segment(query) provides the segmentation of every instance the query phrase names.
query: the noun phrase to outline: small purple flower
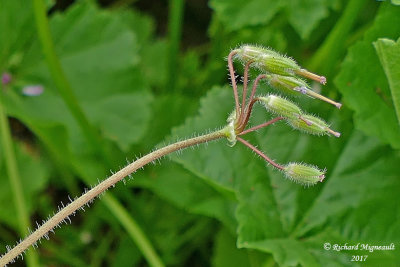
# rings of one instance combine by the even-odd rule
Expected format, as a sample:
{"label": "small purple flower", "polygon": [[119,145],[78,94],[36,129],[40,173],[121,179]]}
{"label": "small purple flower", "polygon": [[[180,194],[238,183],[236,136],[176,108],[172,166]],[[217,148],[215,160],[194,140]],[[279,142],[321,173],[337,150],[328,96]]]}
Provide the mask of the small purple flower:
{"label": "small purple flower", "polygon": [[4,72],[1,77],[1,81],[2,85],[5,85],[9,84],[12,80],[12,75],[10,73],[6,72]]}
{"label": "small purple flower", "polygon": [[22,93],[27,96],[37,96],[42,94],[44,90],[43,86],[41,85],[28,85],[30,86],[26,86],[22,89]]}

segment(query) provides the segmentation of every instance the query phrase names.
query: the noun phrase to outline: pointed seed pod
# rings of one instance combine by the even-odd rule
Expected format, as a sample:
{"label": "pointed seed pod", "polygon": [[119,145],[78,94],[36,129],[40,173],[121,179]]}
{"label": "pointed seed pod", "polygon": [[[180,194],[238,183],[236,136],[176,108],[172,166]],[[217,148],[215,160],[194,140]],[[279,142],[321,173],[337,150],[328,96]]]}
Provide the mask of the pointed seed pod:
{"label": "pointed seed pod", "polygon": [[334,131],[330,129],[328,124],[326,122],[319,118],[314,116],[308,115],[302,115],[301,118],[297,118],[291,119],[291,118],[287,120],[290,126],[291,126],[295,129],[300,130],[306,133],[314,135],[326,135],[330,134],[336,136],[336,137],[340,137],[340,133]]}
{"label": "pointed seed pod", "polygon": [[325,171],[318,168],[314,166],[298,163],[290,163],[285,166],[283,170],[286,176],[290,179],[298,183],[300,183],[306,185],[314,185],[319,182],[323,181],[325,177]]}
{"label": "pointed seed pod", "polygon": [[296,61],[289,57],[283,55],[271,49],[247,44],[239,47],[240,48],[235,49],[236,53],[236,58],[239,58],[244,64],[250,61],[254,61],[254,66],[265,72],[287,76],[291,76],[298,75],[310,79],[314,80],[322,84],[326,84],[326,78],[310,72],[307,70],[302,68],[298,65]]}
{"label": "pointed seed pod", "polygon": [[306,82],[301,79],[296,77],[284,76],[274,74],[276,75],[266,75],[270,86],[275,89],[282,91],[288,94],[295,95],[303,94],[308,96],[312,98],[316,98],[326,102],[335,106],[340,109],[342,104],[334,101],[330,99],[311,90]]}
{"label": "pointed seed pod", "polygon": [[265,97],[259,97],[259,100],[263,103],[267,110],[268,110],[280,116],[287,118],[293,119],[297,119],[302,113],[302,111],[297,105],[290,101],[281,97],[280,97],[273,95],[269,95]]}
{"label": "pointed seed pod", "polygon": [[237,58],[243,62],[244,64],[250,61],[259,61],[264,55],[279,56],[280,54],[271,49],[266,48],[259,46],[250,45],[246,44],[248,45],[243,45],[236,49],[237,52],[236,57]]}
{"label": "pointed seed pod", "polygon": [[307,83],[301,79],[296,77],[278,75],[274,74],[270,75],[267,75],[266,77],[270,86],[271,87],[275,89],[283,92],[289,95],[298,95],[302,94],[309,87]]}
{"label": "pointed seed pod", "polygon": [[253,61],[253,65],[262,71],[269,73],[279,74],[286,76],[291,76],[295,75],[295,72],[300,72],[301,68],[293,59],[285,56],[275,51],[270,49],[257,46],[249,45],[243,45],[236,49],[236,57],[240,59],[244,63],[251,61]]}

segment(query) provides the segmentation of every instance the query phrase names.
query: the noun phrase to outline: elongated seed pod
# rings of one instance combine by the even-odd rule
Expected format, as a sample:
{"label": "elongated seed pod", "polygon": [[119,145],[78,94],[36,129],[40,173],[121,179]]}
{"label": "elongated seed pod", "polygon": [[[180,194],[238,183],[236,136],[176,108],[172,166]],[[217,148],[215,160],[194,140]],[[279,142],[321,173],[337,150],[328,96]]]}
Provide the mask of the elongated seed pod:
{"label": "elongated seed pod", "polygon": [[296,129],[312,135],[329,135],[329,134],[333,135],[337,137],[340,137],[340,133],[334,131],[330,129],[328,124],[326,122],[319,118],[311,115],[302,115],[302,117],[300,118],[290,118],[287,120],[289,125]]}
{"label": "elongated seed pod", "polygon": [[302,69],[293,59],[280,54],[271,49],[257,46],[247,45],[243,45],[236,49],[236,58],[238,58],[244,63],[251,61],[254,63],[252,65],[264,72],[278,74],[288,76],[296,75],[294,74]]}
{"label": "elongated seed pod", "polygon": [[236,54],[235,57],[242,61],[245,64],[251,61],[253,63],[252,65],[264,72],[282,75],[287,76],[292,76],[297,75],[301,76],[305,78],[311,79],[324,84],[326,83],[326,78],[322,76],[312,73],[305,69],[303,69],[298,65],[296,61],[289,57],[283,55],[269,48],[268,48],[246,44],[241,46],[235,50]]}
{"label": "elongated seed pod", "polygon": [[299,78],[290,76],[285,76],[273,74],[271,74],[266,76],[267,79],[269,84],[272,88],[285,93],[289,95],[298,96],[299,96],[303,94],[305,89],[306,91],[309,86],[305,81]]}
{"label": "elongated seed pod", "polygon": [[315,166],[299,163],[290,163],[285,166],[283,170],[285,174],[289,179],[301,184],[308,185],[314,185],[319,182],[322,182],[325,177],[325,171],[321,170]]}
{"label": "elongated seed pod", "polygon": [[302,111],[297,105],[290,101],[281,97],[274,95],[269,95],[265,97],[259,97],[259,99],[263,104],[266,108],[268,110],[278,115],[286,118],[295,119],[302,115]]}
{"label": "elongated seed pod", "polygon": [[243,45],[236,49],[237,52],[236,57],[244,63],[246,63],[250,61],[257,62],[265,55],[277,56],[281,55],[277,52],[271,49],[259,46],[250,45],[246,44],[248,45]]}

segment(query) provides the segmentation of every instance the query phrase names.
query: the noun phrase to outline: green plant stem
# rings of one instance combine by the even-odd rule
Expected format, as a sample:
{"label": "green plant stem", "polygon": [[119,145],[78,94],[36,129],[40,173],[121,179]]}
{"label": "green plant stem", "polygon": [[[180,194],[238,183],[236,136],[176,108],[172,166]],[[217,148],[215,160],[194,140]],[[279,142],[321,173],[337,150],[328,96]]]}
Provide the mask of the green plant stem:
{"label": "green plant stem", "polygon": [[[73,92],[63,71],[59,60],[57,56],[51,36],[48,19],[46,13],[45,6],[42,0],[32,0],[33,4],[36,23],[39,37],[45,58],[55,83],[59,90],[61,96],[86,137],[87,142],[91,145],[92,149],[100,154],[105,162],[105,166],[110,165],[110,158],[104,149],[99,135],[96,131],[94,127],[90,124]],[[144,256],[148,262],[161,262],[161,261],[149,242],[143,242],[143,240],[147,240],[143,231],[142,231],[131,216],[129,220],[125,218],[130,215],[126,212],[115,212],[111,210],[116,216],[122,216],[118,218],[126,228],[133,240],[138,246],[140,250],[147,252]],[[111,195],[109,198],[105,198],[105,203],[109,208],[115,206],[116,200],[111,201]],[[146,246],[145,248],[141,248],[142,244]],[[148,254],[153,258],[147,258]],[[163,265],[154,265],[158,267]],[[137,231],[132,231],[133,228]],[[120,209],[123,210],[122,205]],[[88,183],[87,179],[85,182]]]}
{"label": "green plant stem", "polygon": [[114,240],[112,231],[108,231],[104,236],[95,250],[92,255],[91,262],[89,266],[85,265],[88,267],[98,267],[102,266],[102,262],[105,260],[108,255],[108,250],[109,252],[112,248],[111,247]]}
{"label": "green plant stem", "polygon": [[32,0],[33,2],[34,13],[39,40],[40,40],[44,56],[55,84],[58,89],[61,96],[65,102],[73,116],[82,130],[91,147],[96,151],[101,149],[100,138],[95,129],[89,122],[82,109],[62,69],[61,64],[56,54],[55,48],[52,39],[45,7],[43,0]]}
{"label": "green plant stem", "polygon": [[[27,209],[25,205],[25,201],[20,177],[18,169],[17,162],[13,145],[11,136],[10,129],[4,107],[0,100],[0,125],[1,145],[3,149],[4,153],[3,154],[5,159],[7,172],[13,196],[13,200],[16,210],[16,214],[18,221],[19,227],[19,231],[22,236],[26,236],[30,227],[29,216]],[[27,258],[28,266],[39,266],[38,255],[33,251],[29,251]],[[0,85],[0,95],[3,93]]]}
{"label": "green plant stem", "polygon": [[[143,232],[135,221],[117,201],[110,192],[102,200],[103,204],[107,206],[110,210],[116,217],[126,230],[132,239],[137,245],[140,250],[146,252],[145,257],[148,262],[155,261],[161,262],[158,256]],[[24,122],[41,140],[45,146],[52,155],[60,164],[61,169],[66,169],[64,170],[72,169],[74,173],[78,176],[82,177],[82,180],[88,185],[90,185],[90,179],[86,176],[80,172],[76,165],[67,158],[66,157],[65,151],[61,152],[57,148],[53,143],[49,142],[42,130],[28,120],[24,121]],[[152,259],[147,258],[147,255],[151,255]],[[13,100],[18,102],[18,97]],[[115,210],[112,209],[116,206]],[[14,94],[9,94],[12,96]]]}
{"label": "green plant stem", "polygon": [[[46,235],[61,223],[71,216],[79,209],[91,202],[97,197],[108,189],[127,176],[135,172],[144,166],[164,156],[179,150],[192,146],[211,141],[222,138],[226,136],[225,129],[217,131],[171,144],[156,150],[129,164],[125,167],[91,189],[59,211],[52,217],[39,227],[32,233],[0,258],[0,266],[4,266],[17,257],[24,251],[32,245],[38,242],[42,237]],[[145,255],[151,266],[164,266],[158,258],[156,254],[151,254],[152,246],[146,247],[141,243],[137,243],[142,245],[140,248],[143,253],[151,253]],[[120,212],[118,206],[113,206],[112,211]],[[133,227],[130,232],[135,232],[138,228]],[[123,216],[124,220],[128,220],[130,216]],[[133,223],[127,221],[127,223],[131,228]],[[141,242],[146,242],[145,236],[141,236],[144,238]]]}
{"label": "green plant stem", "polygon": [[168,73],[167,88],[172,92],[176,91],[177,70],[177,66],[178,62],[177,62],[180,45],[181,36],[182,28],[183,15],[184,5],[184,0],[169,0],[169,10],[168,33],[168,40],[169,44],[168,53]]}
{"label": "green plant stem", "polygon": [[140,227],[132,218],[129,214],[117,200],[111,195],[105,195],[102,199],[106,200],[105,204],[115,216],[119,218],[120,222],[125,228],[130,236],[135,239],[136,244],[141,252],[147,260],[150,266],[159,267],[165,266],[156,253],[152,246],[150,242]]}
{"label": "green plant stem", "polygon": [[323,43],[319,48],[312,58],[308,65],[308,69],[313,70],[319,70],[320,73],[324,73],[329,77],[329,72],[334,71],[333,65],[338,58],[340,53],[344,51],[344,46],[348,34],[352,28],[355,21],[362,7],[366,2],[365,0],[352,0],[348,2],[348,3],[342,15]]}

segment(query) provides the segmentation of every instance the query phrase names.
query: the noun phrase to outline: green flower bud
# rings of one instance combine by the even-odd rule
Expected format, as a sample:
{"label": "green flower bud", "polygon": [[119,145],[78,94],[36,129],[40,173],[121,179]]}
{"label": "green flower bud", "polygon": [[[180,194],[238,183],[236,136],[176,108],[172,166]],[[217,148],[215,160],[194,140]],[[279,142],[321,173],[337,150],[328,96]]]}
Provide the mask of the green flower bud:
{"label": "green flower bud", "polygon": [[246,63],[253,60],[253,65],[265,72],[278,74],[286,76],[291,76],[295,75],[295,72],[300,72],[301,68],[294,60],[288,57],[282,55],[270,49],[266,48],[249,45],[244,45],[236,49],[236,57],[240,59],[242,62]]}
{"label": "green flower bud", "polygon": [[300,115],[301,117],[302,112],[300,108],[292,102],[283,98],[273,95],[269,95],[265,97],[259,97],[258,99],[262,101],[262,102],[266,108],[268,110],[278,115],[283,117],[293,119],[297,119]]}
{"label": "green flower bud", "polygon": [[287,120],[290,126],[291,126],[296,129],[300,130],[306,133],[314,135],[320,135],[331,134],[337,137],[340,137],[340,133],[334,131],[330,129],[328,124],[326,122],[319,118],[314,116],[308,115],[302,115],[301,118],[290,118]]}
{"label": "green flower bud", "polygon": [[285,166],[283,170],[285,174],[289,179],[301,184],[308,185],[313,185],[319,182],[322,182],[325,177],[325,170],[321,170],[314,166],[298,163],[290,163]]}

